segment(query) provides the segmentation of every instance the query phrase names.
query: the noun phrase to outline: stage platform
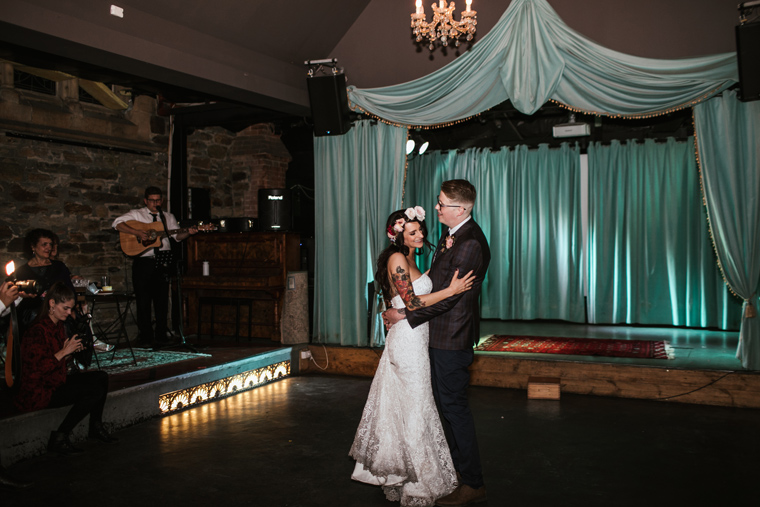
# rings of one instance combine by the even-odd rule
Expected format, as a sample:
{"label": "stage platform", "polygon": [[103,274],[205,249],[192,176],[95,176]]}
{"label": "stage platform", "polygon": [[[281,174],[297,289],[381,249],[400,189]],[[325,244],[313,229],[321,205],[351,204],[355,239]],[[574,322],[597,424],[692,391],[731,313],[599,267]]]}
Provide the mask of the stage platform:
{"label": "stage platform", "polygon": [[[187,406],[202,403],[204,399],[217,400],[231,394],[297,374],[297,362],[293,360],[297,352],[290,346],[283,347],[271,340],[253,340],[239,343],[219,341],[196,348],[201,356],[168,364],[110,375],[108,400],[104,412],[104,423],[115,431],[146,420],[162,416],[172,412],[170,404]],[[4,466],[44,453],[50,433],[63,419],[70,407],[43,410],[27,413],[17,413],[4,390],[0,403],[0,455]],[[74,441],[86,438],[86,424],[82,421],[74,431]],[[183,347],[163,349],[188,352]]]}
{"label": "stage platform", "polygon": [[[495,334],[532,336],[659,340],[668,341],[675,351],[675,360],[643,359],[545,354],[477,352],[471,370],[471,380],[473,385],[527,390],[529,377],[560,377],[561,393],[569,393],[760,409],[760,373],[744,370],[735,355],[738,342],[738,332],[661,327],[617,326],[594,326],[559,322],[537,321],[502,321],[486,320],[481,323],[481,340]],[[313,361],[300,359],[301,372],[364,376],[373,376],[382,352],[381,348],[337,347],[310,344]]]}

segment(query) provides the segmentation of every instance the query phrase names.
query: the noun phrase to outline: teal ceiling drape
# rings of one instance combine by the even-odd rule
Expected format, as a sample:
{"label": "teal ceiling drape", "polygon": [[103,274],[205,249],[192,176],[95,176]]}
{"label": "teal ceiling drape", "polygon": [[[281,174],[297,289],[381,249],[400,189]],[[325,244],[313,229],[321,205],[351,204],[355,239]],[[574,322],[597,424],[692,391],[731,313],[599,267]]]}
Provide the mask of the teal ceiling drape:
{"label": "teal ceiling drape", "polygon": [[736,54],[730,53],[689,59],[663,60],[635,57],[604,48],[568,27],[545,0],[514,0],[497,24],[471,50],[443,68],[419,79],[397,85],[371,89],[348,88],[348,96],[352,109],[364,111],[390,123],[412,126],[428,126],[448,123],[475,115],[509,99],[521,113],[532,114],[548,101],[554,100],[576,110],[611,116],[646,116],[691,106],[731,86],[738,80]]}

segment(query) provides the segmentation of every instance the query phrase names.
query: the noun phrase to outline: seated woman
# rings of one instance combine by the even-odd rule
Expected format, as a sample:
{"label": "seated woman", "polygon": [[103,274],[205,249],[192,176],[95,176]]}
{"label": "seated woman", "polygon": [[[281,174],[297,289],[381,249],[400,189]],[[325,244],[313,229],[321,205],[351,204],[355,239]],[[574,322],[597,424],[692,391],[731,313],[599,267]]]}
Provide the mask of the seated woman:
{"label": "seated woman", "polygon": [[[38,293],[43,294],[56,282],[63,282],[75,293],[70,270],[63,262],[57,259],[59,239],[55,233],[46,229],[34,229],[26,235],[24,245],[24,254],[30,261],[16,270],[14,277],[19,280],[36,280],[38,287]],[[31,297],[23,300],[18,307],[19,335],[23,337],[26,331],[41,309],[41,297]],[[97,352],[104,352],[112,350],[114,346],[96,338],[92,344]]]}
{"label": "seated woman", "polygon": [[[70,288],[74,293],[74,287],[71,281],[71,274],[68,268],[63,262],[51,259],[51,253],[58,238],[52,231],[44,229],[33,229],[26,235],[24,245],[24,254],[30,261],[16,269],[14,276],[17,280],[36,280],[38,287],[38,293],[43,294],[55,283],[60,281]],[[37,297],[24,299],[18,306],[18,315],[20,336],[24,337],[26,331],[41,309],[41,298]]]}
{"label": "seated woman", "polygon": [[25,335],[21,345],[22,374],[19,389],[14,401],[18,409],[25,411],[73,405],[71,409],[57,430],[51,433],[47,450],[63,454],[82,452],[71,443],[70,436],[75,426],[89,414],[89,437],[105,442],[116,441],[105,429],[102,422],[102,415],[108,391],[108,374],[102,371],[75,372],[67,376],[67,363],[73,353],[81,350],[82,346],[76,335],[70,338],[66,336],[64,322],[71,313],[74,303],[74,293],[64,282],[56,282],[47,292],[40,313]]}

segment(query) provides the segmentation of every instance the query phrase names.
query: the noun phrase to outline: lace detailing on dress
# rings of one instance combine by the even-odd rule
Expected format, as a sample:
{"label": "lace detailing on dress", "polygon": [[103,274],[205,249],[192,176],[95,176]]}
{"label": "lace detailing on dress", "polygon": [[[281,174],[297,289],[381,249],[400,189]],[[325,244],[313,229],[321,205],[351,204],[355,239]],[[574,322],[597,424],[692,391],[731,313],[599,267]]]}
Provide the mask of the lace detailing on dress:
{"label": "lace detailing on dress", "polygon": [[[401,502],[401,506],[433,506],[436,499],[449,494],[456,486],[455,471],[432,394],[428,349],[428,323],[412,329],[404,319],[393,326],[388,334],[384,351],[374,378],[350,454],[357,462],[352,478],[356,480],[382,486],[388,500]],[[425,274],[412,283],[416,294],[429,294],[433,284]],[[395,296],[391,303],[396,309],[404,306],[401,297]]]}

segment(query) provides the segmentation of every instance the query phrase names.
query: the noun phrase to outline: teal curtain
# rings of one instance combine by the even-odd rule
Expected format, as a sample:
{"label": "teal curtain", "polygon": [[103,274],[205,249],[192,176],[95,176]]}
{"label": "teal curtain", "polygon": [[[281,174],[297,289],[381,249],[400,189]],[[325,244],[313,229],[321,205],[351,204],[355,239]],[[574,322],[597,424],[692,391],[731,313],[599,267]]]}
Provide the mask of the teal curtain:
{"label": "teal curtain", "polygon": [[407,125],[435,125],[473,116],[507,100],[523,113],[531,115],[548,101],[553,100],[577,110],[603,115],[643,116],[688,107],[729,87],[738,81],[736,57],[734,52],[705,57],[670,60],[647,59],[619,53],[600,46],[567,26],[545,0],[513,0],[498,23],[466,53],[441,69],[414,81],[370,90],[349,87],[349,102],[354,110],[367,112],[389,122]]}
{"label": "teal curtain", "polygon": [[[478,195],[473,214],[489,241],[493,261],[482,287],[481,314],[483,318],[518,319],[560,319],[578,322],[584,322],[584,313],[581,271],[579,177],[579,149],[564,143],[560,149],[551,149],[544,145],[533,151],[524,146],[513,149],[503,148],[497,152],[479,149],[445,153],[435,152],[410,160],[406,190],[410,203],[423,203],[424,207],[434,206],[442,181],[455,178],[467,179],[475,185]],[[435,221],[430,221],[430,240],[435,244],[441,232]],[[428,268],[429,257],[419,264]]]}
{"label": "teal curtain", "polygon": [[737,328],[740,311],[735,299],[726,290],[716,266],[700,195],[699,178],[693,142],[678,142],[671,138],[665,143],[630,141],[624,144],[614,140],[608,147],[595,142],[588,147],[589,185],[589,269],[588,314],[590,323],[616,323],[702,327]]}
{"label": "teal curtain", "polygon": [[372,281],[373,261],[385,246],[385,221],[390,212],[400,208],[405,162],[406,129],[381,124],[374,126],[368,121],[360,121],[344,136],[314,137],[315,169],[316,228],[314,338],[319,343],[366,346],[383,342],[382,326],[376,317],[370,320],[371,338],[368,332],[368,311],[377,312],[377,297],[368,293],[368,284]]}
{"label": "teal curtain", "polygon": [[704,193],[711,229],[720,266],[730,288],[745,301],[737,355],[746,369],[760,370],[760,319],[757,315],[760,275],[760,102],[740,103],[735,93],[731,91],[695,107],[694,115],[701,166]]}

